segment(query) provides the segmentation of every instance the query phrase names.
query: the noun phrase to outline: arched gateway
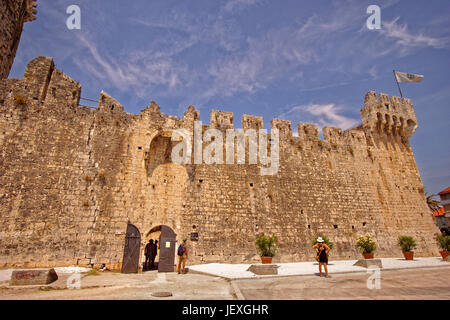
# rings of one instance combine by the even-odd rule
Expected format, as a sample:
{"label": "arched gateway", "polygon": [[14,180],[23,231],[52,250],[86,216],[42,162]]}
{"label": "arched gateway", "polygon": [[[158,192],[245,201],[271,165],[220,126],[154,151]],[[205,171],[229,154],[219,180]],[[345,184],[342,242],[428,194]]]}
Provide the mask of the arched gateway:
{"label": "arched gateway", "polygon": [[[152,229],[149,233],[158,231],[162,232],[160,236],[158,271],[161,272],[174,272],[176,243],[176,234],[171,228],[165,225],[161,225]],[[141,236],[137,227],[132,224],[128,224],[125,241],[124,252],[121,273],[137,273],[139,269],[139,261],[141,245]]]}

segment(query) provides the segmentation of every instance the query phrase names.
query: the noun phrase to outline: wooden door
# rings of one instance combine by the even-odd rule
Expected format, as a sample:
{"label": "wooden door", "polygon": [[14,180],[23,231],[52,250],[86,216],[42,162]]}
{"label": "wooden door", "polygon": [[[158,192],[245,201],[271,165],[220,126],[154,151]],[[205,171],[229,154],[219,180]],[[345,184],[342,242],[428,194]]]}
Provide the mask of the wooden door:
{"label": "wooden door", "polygon": [[172,229],[168,226],[162,225],[161,228],[161,232],[159,256],[158,271],[161,272],[174,272],[175,268],[175,257],[176,235]]}
{"label": "wooden door", "polygon": [[127,227],[122,265],[122,273],[138,273],[139,262],[140,246],[140,241],[141,237],[138,228],[131,224],[128,224]]}

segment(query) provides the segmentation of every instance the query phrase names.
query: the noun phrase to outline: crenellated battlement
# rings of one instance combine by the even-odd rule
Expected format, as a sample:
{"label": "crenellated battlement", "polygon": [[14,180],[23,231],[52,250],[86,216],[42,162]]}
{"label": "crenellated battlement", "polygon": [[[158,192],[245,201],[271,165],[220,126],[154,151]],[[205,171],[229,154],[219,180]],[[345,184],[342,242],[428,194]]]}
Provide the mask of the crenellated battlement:
{"label": "crenellated battlement", "polygon": [[393,96],[389,97],[388,95],[381,93],[377,95],[374,91],[371,91],[366,94],[364,101],[364,106],[361,110],[361,116],[364,129],[374,133],[390,135],[399,135],[402,137],[407,138],[411,137],[414,132],[417,128],[417,121],[413,107],[411,103],[410,99]]}
{"label": "crenellated battlement", "polygon": [[[361,110],[362,126],[344,131],[339,128],[327,127],[323,128],[324,143],[332,145],[365,145],[364,133],[374,134],[398,135],[405,138],[409,138],[417,127],[417,120],[410,100],[371,91],[367,93],[364,99],[364,106]],[[11,99],[16,95],[26,95],[29,102],[50,106],[66,105],[72,107],[78,107],[81,94],[81,85],[56,68],[52,58],[46,57],[38,57],[29,62],[22,80],[8,81],[2,81],[0,101],[4,101],[8,95]],[[181,119],[161,113],[160,107],[152,100],[149,106],[142,110],[140,114],[149,117],[151,126],[169,128],[173,123],[175,127],[183,127],[192,130],[194,121],[200,121],[200,111],[196,110],[194,106],[189,106]],[[279,119],[272,119],[270,123],[271,130],[275,128],[279,130],[281,142],[290,141],[295,144],[302,142],[312,145],[320,144],[318,125],[310,123],[301,122],[297,124],[298,137],[294,137],[291,121]],[[205,127],[224,130],[234,128],[234,117],[233,112],[210,110],[210,124]],[[118,101],[103,91],[100,94],[97,110],[99,112],[119,115],[125,113],[124,108]],[[262,129],[264,121],[263,117],[244,114],[241,120],[242,129]]]}
{"label": "crenellated battlement", "polygon": [[72,79],[61,71],[57,69],[52,69],[50,72],[50,81],[44,85],[48,87],[43,94],[45,95],[45,103],[50,105],[54,103],[58,104],[64,101],[68,105],[74,108],[78,106],[81,94],[81,85],[76,81]]}
{"label": "crenellated battlement", "polygon": [[244,114],[242,117],[241,121],[242,127],[244,130],[251,129],[260,130],[258,129],[263,129],[263,118],[259,116],[248,115]]}
{"label": "crenellated battlement", "polygon": [[292,135],[291,121],[288,120],[272,119],[270,123],[271,125],[271,129],[279,129],[280,139],[282,139],[290,138]]}
{"label": "crenellated battlement", "polygon": [[40,56],[36,58],[29,62],[26,69],[24,74],[23,81],[27,83],[28,91],[32,98],[39,101],[44,101],[47,94],[47,90],[50,82],[51,77],[55,67],[54,63],[52,58]]}
{"label": "crenellated battlement", "polygon": [[37,6],[36,0],[26,0],[25,6],[26,10],[25,11],[24,22],[26,22],[36,20],[36,16],[37,12],[36,8]]}
{"label": "crenellated battlement", "polygon": [[342,143],[343,139],[343,132],[341,128],[331,127],[326,127],[328,126],[322,128],[324,140],[328,141],[333,144],[338,144]]}
{"label": "crenellated battlement", "polygon": [[196,121],[200,121],[200,112],[199,110],[195,110],[195,106],[189,105],[186,112],[184,112],[182,120],[183,122],[183,127],[192,131],[193,131],[194,123]]}
{"label": "crenellated battlement", "polygon": [[212,110],[210,114],[210,127],[213,128],[231,129],[234,127],[233,122],[233,112],[228,112],[222,111]]}
{"label": "crenellated battlement", "polygon": [[6,94],[11,98],[19,96],[26,97],[28,103],[33,103],[49,105],[58,105],[62,103],[67,106],[73,107],[77,107],[79,103],[81,92],[81,85],[60,70],[56,69],[52,58],[44,57],[37,57],[28,64],[22,80],[17,81],[13,83],[9,82],[5,84],[12,83],[4,89],[9,92]]}
{"label": "crenellated battlement", "polygon": [[106,92],[102,91],[100,95],[98,106],[97,110],[101,111],[106,112],[120,113],[125,111],[123,107],[117,100],[113,98],[108,94]]}
{"label": "crenellated battlement", "polygon": [[329,142],[332,145],[338,146],[339,145],[348,145],[357,146],[359,145],[365,148],[366,144],[365,134],[364,131],[357,129],[351,129],[343,131],[341,128],[329,127],[324,127],[323,132],[324,140]]}
{"label": "crenellated battlement", "polygon": [[317,124],[305,123],[301,122],[297,125],[298,131],[298,136],[299,136],[301,140],[307,140],[316,142],[319,138],[318,126]]}

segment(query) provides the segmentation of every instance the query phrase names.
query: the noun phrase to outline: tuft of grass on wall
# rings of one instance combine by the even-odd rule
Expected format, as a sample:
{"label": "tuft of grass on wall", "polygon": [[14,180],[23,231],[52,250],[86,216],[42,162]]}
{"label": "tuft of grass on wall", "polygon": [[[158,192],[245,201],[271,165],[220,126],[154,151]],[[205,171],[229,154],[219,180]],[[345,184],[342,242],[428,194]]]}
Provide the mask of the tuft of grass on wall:
{"label": "tuft of grass on wall", "polygon": [[352,146],[349,146],[349,151],[353,156],[354,154],[354,150]]}
{"label": "tuft of grass on wall", "polygon": [[15,105],[24,105],[28,102],[27,101],[26,97],[23,96],[19,94],[18,94],[14,96],[13,99]]}
{"label": "tuft of grass on wall", "polygon": [[85,274],[90,275],[99,275],[99,274],[96,269],[91,269]]}
{"label": "tuft of grass on wall", "polygon": [[102,182],[106,181],[106,173],[104,171],[100,171],[99,173],[98,171],[98,176],[99,180],[104,181]]}

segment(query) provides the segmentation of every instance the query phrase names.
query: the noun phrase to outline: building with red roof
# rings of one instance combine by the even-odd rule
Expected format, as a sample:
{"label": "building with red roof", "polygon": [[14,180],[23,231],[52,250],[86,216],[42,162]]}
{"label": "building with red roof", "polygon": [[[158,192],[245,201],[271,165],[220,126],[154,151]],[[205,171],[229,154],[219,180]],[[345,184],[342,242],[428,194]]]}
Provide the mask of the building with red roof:
{"label": "building with red roof", "polygon": [[439,208],[433,211],[432,212],[433,216],[436,217],[444,216],[445,215],[445,211],[444,208]]}
{"label": "building with red roof", "polygon": [[450,187],[447,188],[442,191],[437,194],[439,195],[445,195],[450,194]]}
{"label": "building with red roof", "polygon": [[441,230],[441,232],[443,228],[447,230],[448,233],[450,230],[450,187],[448,187],[437,194],[440,196],[440,203],[442,207],[432,211],[433,216],[436,220],[436,223]]}
{"label": "building with red roof", "polygon": [[446,217],[450,217],[450,187],[448,187],[437,194],[440,196],[440,201],[445,211],[445,215]]}

